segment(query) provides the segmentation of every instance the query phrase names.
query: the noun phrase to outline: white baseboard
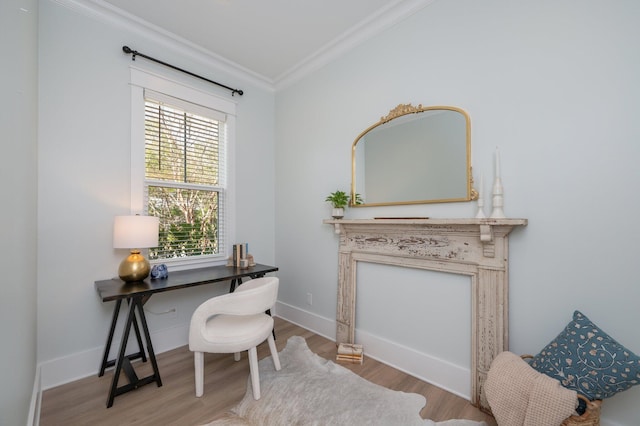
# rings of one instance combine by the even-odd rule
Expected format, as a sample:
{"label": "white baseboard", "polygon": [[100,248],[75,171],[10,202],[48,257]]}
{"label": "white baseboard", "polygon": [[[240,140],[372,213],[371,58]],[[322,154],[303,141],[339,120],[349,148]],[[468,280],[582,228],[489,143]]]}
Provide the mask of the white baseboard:
{"label": "white baseboard", "polygon": [[[470,399],[470,369],[456,365],[372,334],[356,329],[357,342],[364,345],[366,355],[432,384],[449,391],[466,399]],[[43,390],[84,378],[98,373],[103,354],[104,347],[100,347],[41,363],[39,367],[38,395]],[[278,301],[274,310],[275,315],[329,339],[335,341],[336,324],[334,319],[330,319]],[[188,323],[151,333],[155,353],[158,354],[188,344]],[[119,343],[119,337],[115,336],[110,359],[114,359]],[[130,347],[136,348],[135,341]]]}
{"label": "white baseboard", "polygon": [[27,421],[25,426],[39,426],[40,414],[41,400],[42,396],[41,375],[41,370],[40,366],[37,366],[35,375],[34,382],[30,404],[29,408]]}
{"label": "white baseboard", "polygon": [[442,389],[446,390],[467,400],[471,398],[471,370],[408,347],[356,329],[356,341],[364,346],[365,355],[395,368],[421,380],[432,384]]}
{"label": "white baseboard", "polygon": [[276,304],[276,316],[284,319],[287,321],[302,327],[330,340],[335,341],[336,324],[335,320],[331,320],[313,313],[301,309],[278,301]]}
{"label": "white baseboard", "polygon": [[[470,385],[471,381],[470,370],[450,363],[446,361],[398,344],[377,336],[356,329],[356,342],[364,345],[365,357],[370,357],[393,367],[419,379],[439,387],[470,401],[471,390]],[[336,323],[334,319],[330,319],[278,301],[277,306],[277,316],[311,331],[335,342]],[[601,426],[630,426],[611,421],[606,415],[601,418]]]}
{"label": "white baseboard", "polygon": [[[357,343],[364,344],[365,356],[375,359],[422,380],[430,383],[466,399],[470,399],[470,370],[366,332],[356,329]],[[45,362],[37,366],[28,417],[27,426],[39,426],[42,391],[98,373],[104,348],[101,347]],[[336,321],[278,301],[273,314],[335,342]],[[155,353],[159,354],[188,344],[188,323],[151,333]],[[603,426],[623,426],[604,417],[601,420]],[[119,336],[115,336],[112,352],[116,351],[120,341]]]}
{"label": "white baseboard", "polygon": [[[39,390],[45,390],[90,376],[98,374],[104,351],[104,346],[62,357],[41,363],[38,367],[40,377]],[[159,354],[188,344],[189,323],[184,323],[150,333],[155,354]],[[110,353],[109,359],[115,359],[119,348],[122,333],[118,329],[114,336]],[[132,332],[127,346],[129,349],[127,353],[132,353],[138,349]],[[274,316],[277,312],[277,308],[273,310]]]}
{"label": "white baseboard", "polygon": [[[41,378],[40,385],[42,391],[89,376],[98,374],[104,351],[104,347],[99,347],[41,363],[39,366]],[[150,333],[155,354],[158,354],[188,344],[188,332],[189,324],[187,323]],[[120,343],[120,336],[115,334],[112,345],[110,359],[114,359]],[[137,348],[136,340],[130,340],[129,348]],[[128,353],[135,352],[137,349],[131,349]]]}
{"label": "white baseboard", "polygon": [[[464,398],[470,400],[471,373],[469,368],[465,368],[388,340],[360,330],[356,329],[356,342],[364,345],[365,355],[384,363],[419,379],[432,384]],[[290,305],[278,302],[277,307],[278,316],[286,320],[316,333],[335,342],[336,321],[332,320]]]}

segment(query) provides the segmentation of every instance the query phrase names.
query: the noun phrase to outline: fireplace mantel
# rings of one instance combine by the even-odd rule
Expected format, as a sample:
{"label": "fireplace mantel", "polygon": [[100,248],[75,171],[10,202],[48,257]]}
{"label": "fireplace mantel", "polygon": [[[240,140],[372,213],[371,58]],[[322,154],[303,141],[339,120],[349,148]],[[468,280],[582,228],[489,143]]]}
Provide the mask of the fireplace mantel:
{"label": "fireplace mantel", "polygon": [[468,275],[471,279],[472,334],[471,339],[471,403],[489,411],[489,406],[484,397],[483,385],[492,360],[499,353],[508,349],[508,235],[515,227],[527,225],[527,219],[449,219],[390,218],[384,219],[323,220],[325,224],[333,224],[339,237],[339,266],[336,329],[336,341],[354,343],[355,336],[356,284],[356,262],[366,262]]}

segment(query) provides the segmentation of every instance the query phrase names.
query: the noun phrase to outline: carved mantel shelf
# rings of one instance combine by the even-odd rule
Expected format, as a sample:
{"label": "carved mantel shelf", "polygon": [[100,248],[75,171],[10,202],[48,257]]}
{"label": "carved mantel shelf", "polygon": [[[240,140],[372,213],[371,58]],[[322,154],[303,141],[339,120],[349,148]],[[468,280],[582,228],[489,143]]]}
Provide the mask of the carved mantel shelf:
{"label": "carved mantel shelf", "polygon": [[334,224],[336,234],[342,234],[346,231],[348,232],[367,229],[369,230],[385,228],[390,225],[394,229],[398,229],[398,227],[411,228],[417,227],[426,229],[441,230],[444,232],[458,231],[475,233],[477,231],[479,234],[480,241],[487,245],[494,243],[494,230],[497,230],[506,236],[515,226],[526,226],[528,221],[524,219],[503,218],[499,219],[488,218],[480,219],[471,218],[453,219],[445,219],[395,218],[393,219],[358,219],[348,220],[340,219],[324,220],[324,223],[330,224]]}
{"label": "carved mantel shelf", "polygon": [[508,235],[515,227],[527,225],[527,219],[491,219],[448,219],[394,218],[390,219],[330,219],[323,222],[334,226],[339,238],[339,264],[336,341],[353,343],[355,338],[356,278],[356,262],[360,261],[467,275],[471,277],[472,292],[471,383],[471,403],[489,411],[489,407],[484,396],[483,387],[491,362],[497,354],[508,349]]}

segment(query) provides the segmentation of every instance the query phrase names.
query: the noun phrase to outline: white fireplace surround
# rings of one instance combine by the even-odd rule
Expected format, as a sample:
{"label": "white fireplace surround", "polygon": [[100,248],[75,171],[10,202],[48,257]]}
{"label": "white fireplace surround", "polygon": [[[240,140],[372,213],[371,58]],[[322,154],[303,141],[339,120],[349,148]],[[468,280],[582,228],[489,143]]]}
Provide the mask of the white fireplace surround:
{"label": "white fireplace surround", "polygon": [[508,234],[517,226],[527,226],[527,219],[381,219],[325,220],[325,224],[332,224],[339,235],[339,268],[336,325],[336,341],[354,343],[356,310],[356,261],[461,274],[471,277],[471,403],[489,412],[489,407],[484,396],[483,387],[491,362],[497,354],[508,349]]}

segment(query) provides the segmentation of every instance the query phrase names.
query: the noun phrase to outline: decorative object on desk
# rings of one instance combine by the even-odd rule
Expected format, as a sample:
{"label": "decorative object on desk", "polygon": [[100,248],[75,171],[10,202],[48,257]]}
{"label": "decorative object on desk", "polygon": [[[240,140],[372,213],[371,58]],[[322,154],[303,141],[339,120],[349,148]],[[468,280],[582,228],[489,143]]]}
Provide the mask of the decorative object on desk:
{"label": "decorative object on desk", "polygon": [[[243,260],[248,260],[248,243],[237,243],[239,244],[234,244],[233,249],[232,256],[233,262],[233,266],[238,267],[244,267],[244,268],[248,267],[248,262],[243,262]],[[245,266],[242,265],[245,264]]]}
{"label": "decorative object on desk", "polygon": [[503,187],[500,174],[500,154],[498,148],[496,148],[495,159],[495,177],[493,187],[493,191],[492,206],[493,210],[490,216],[492,218],[506,218],[505,214],[503,210],[504,202],[504,195]]}
{"label": "decorative object on desk", "polygon": [[168,278],[168,270],[166,264],[157,264],[152,267],[150,275],[152,279],[164,279]]}
{"label": "decorative object on desk", "polygon": [[479,426],[487,423],[464,420],[453,420],[438,422],[421,418],[420,413],[427,400],[423,395],[391,390],[366,380],[344,367],[314,354],[300,335],[289,338],[279,356],[282,369],[277,372],[270,356],[258,361],[262,399],[255,401],[249,385],[243,399],[222,417],[205,426],[254,425],[362,425]]}
{"label": "decorative object on desk", "polygon": [[337,350],[336,361],[357,364],[363,364],[364,354],[363,349],[363,345],[359,344],[340,343]]}
{"label": "decorative object on desk", "polygon": [[[247,267],[252,267],[256,265],[256,263],[254,259],[254,256],[248,253],[246,259],[248,263]],[[227,266],[231,267],[236,265],[235,264],[233,256],[229,256],[227,260],[226,266]]]}
{"label": "decorative object on desk", "polygon": [[486,218],[484,211],[484,175],[482,174],[480,178],[480,184],[478,190],[477,207],[478,209],[475,218]]}
{"label": "decorative object on desk", "polygon": [[125,248],[130,249],[130,255],[122,261],[119,267],[118,274],[121,279],[126,282],[130,282],[141,281],[149,275],[151,269],[149,263],[139,251],[143,248],[155,247],[158,245],[159,231],[159,218],[151,216],[130,215],[128,216],[116,216],[114,221],[113,244],[113,248]]}

